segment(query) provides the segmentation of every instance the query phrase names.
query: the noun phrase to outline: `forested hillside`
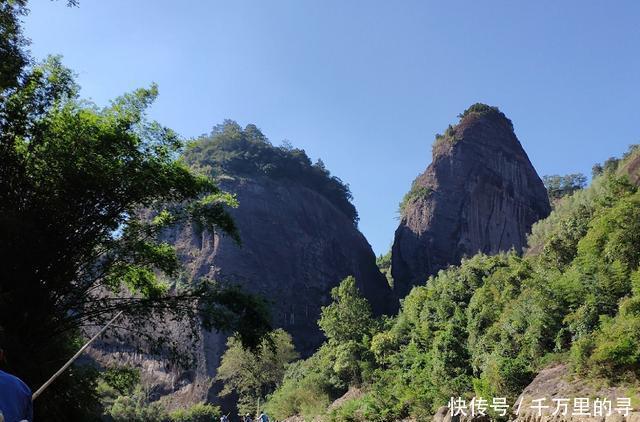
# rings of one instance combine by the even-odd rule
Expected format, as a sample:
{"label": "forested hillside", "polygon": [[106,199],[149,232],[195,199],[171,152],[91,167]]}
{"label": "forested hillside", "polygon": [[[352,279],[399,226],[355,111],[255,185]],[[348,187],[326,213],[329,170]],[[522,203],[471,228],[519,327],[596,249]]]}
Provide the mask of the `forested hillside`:
{"label": "forested hillside", "polygon": [[[269,400],[268,407],[278,418],[300,413],[308,418],[323,413],[328,420],[351,421],[381,421],[401,419],[410,416],[424,421],[453,396],[507,397],[512,402],[541,369],[553,362],[566,362],[578,378],[605,380],[628,386],[637,386],[640,372],[640,191],[630,180],[637,180],[637,174],[627,171],[640,154],[636,145],[620,160],[608,160],[606,165],[596,167],[596,176],[589,187],[562,198],[548,218],[534,225],[525,257],[510,253],[488,256],[479,254],[439,273],[412,290],[402,302],[402,309],[394,319],[374,320],[348,280],[334,294],[335,303],[324,309],[319,323],[329,339],[311,359],[293,364],[285,375],[283,383]],[[350,387],[358,387],[364,393],[325,414],[327,405]]]}

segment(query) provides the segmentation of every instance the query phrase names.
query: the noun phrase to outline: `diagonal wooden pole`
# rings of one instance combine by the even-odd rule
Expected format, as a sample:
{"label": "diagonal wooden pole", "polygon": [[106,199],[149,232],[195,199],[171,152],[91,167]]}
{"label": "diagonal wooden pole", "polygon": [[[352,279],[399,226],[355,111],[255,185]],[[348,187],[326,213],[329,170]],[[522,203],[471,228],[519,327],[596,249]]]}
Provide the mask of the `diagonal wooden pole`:
{"label": "diagonal wooden pole", "polygon": [[123,313],[123,311],[120,311],[97,333],[70,359],[48,380],[32,395],[32,400],[34,400],[57,378],[91,345],[92,341],[93,342],[105,332],[109,326],[115,322]]}

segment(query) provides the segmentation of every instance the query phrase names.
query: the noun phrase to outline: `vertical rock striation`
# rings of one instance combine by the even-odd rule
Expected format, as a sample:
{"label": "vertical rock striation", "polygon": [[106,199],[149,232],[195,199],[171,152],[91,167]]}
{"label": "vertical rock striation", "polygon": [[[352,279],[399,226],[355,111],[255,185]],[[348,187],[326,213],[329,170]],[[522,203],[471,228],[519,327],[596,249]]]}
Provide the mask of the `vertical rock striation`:
{"label": "vertical rock striation", "polygon": [[394,298],[386,280],[376,266],[373,251],[364,237],[347,217],[322,196],[313,190],[290,181],[277,181],[264,177],[225,180],[220,185],[223,189],[236,195],[241,206],[230,211],[239,228],[242,244],[238,245],[230,238],[196,230],[189,226],[177,228],[167,235],[166,240],[176,245],[179,255],[187,269],[189,278],[210,278],[224,285],[239,285],[246,291],[263,296],[269,302],[274,326],[284,329],[292,335],[297,349],[304,357],[313,353],[323,340],[317,324],[321,307],[331,302],[330,291],[349,275],[354,275],[362,294],[367,297],[377,314],[394,312]]}
{"label": "vertical rock striation", "polygon": [[392,272],[396,294],[403,298],[412,286],[425,283],[429,276],[450,265],[457,265],[464,256],[471,256],[478,252],[493,254],[513,248],[521,253],[532,224],[551,213],[546,190],[515,134],[511,122],[496,108],[477,103],[463,113],[458,125],[449,127],[444,135],[437,135],[433,148],[433,160],[424,173],[417,177],[401,206],[401,222],[396,231],[392,251]]}
{"label": "vertical rock striation", "polygon": [[[303,357],[311,355],[324,340],[317,324],[322,306],[331,303],[330,291],[349,275],[354,275],[361,292],[369,301],[375,314],[392,313],[397,309],[397,301],[386,279],[377,268],[374,254],[368,242],[357,228],[357,213],[350,201],[348,186],[328,172],[321,161],[313,165],[304,152],[289,146],[274,147],[253,124],[243,129],[229,121],[217,127],[209,137],[204,137],[189,148],[185,155],[185,161],[194,168],[216,179],[223,190],[235,194],[240,206],[230,211],[239,230],[242,244],[238,245],[231,239],[214,233],[202,232],[190,226],[178,227],[166,233],[166,240],[175,245],[186,270],[186,279],[210,278],[224,285],[240,285],[245,291],[263,296],[269,302],[274,327],[284,329],[291,334],[297,350]],[[225,348],[226,336],[216,332],[202,331],[199,375],[214,376]],[[215,387],[208,396],[214,401]]]}
{"label": "vertical rock striation", "polygon": [[[183,159],[192,168],[215,179],[221,189],[236,195],[240,207],[229,210],[239,230],[241,245],[227,237],[188,225],[174,227],[163,232],[163,240],[174,245],[185,268],[180,281],[186,283],[199,278],[209,278],[223,285],[241,286],[244,291],[262,296],[269,303],[274,328],[282,328],[291,334],[297,350],[304,358],[310,355],[321,345],[324,338],[317,324],[322,306],[331,303],[331,292],[346,276],[354,275],[360,291],[369,301],[375,314],[396,312],[398,303],[386,279],[378,269],[371,246],[357,228],[357,214],[347,185],[329,173],[322,162],[312,164],[305,152],[288,146],[274,147],[254,125],[242,128],[230,120],[215,128],[211,135],[203,137],[188,147]],[[104,343],[92,351],[95,360],[102,363],[116,360],[142,368],[148,385],[171,407],[182,407],[205,400],[221,403],[226,409],[233,409],[234,403],[222,401],[216,396],[221,386],[213,383],[228,337],[223,333],[200,328],[200,342],[186,345],[194,352],[196,363],[193,368],[163,367],[163,357],[136,354],[127,344]],[[169,321],[177,338],[184,327]]]}

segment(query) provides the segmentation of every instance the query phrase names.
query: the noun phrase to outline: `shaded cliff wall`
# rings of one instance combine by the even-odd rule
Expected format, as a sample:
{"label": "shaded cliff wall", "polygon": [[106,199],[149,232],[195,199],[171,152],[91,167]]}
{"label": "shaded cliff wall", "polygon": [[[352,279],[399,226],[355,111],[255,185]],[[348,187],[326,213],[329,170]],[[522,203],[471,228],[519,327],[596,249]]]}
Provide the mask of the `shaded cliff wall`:
{"label": "shaded cliff wall", "polygon": [[[238,285],[248,292],[263,296],[270,304],[273,328],[282,328],[291,334],[297,350],[303,357],[311,355],[324,339],[317,324],[322,306],[331,303],[330,293],[347,275],[355,276],[359,290],[369,301],[375,314],[394,313],[399,305],[386,279],[377,268],[373,251],[357,227],[357,214],[347,185],[329,173],[320,161],[313,165],[304,151],[287,146],[275,148],[253,124],[243,129],[231,121],[227,121],[188,147],[184,157],[185,162],[196,170],[214,178],[222,189],[238,196],[239,208],[229,210],[238,228],[242,243],[238,245],[230,238],[186,225],[164,231],[163,239],[174,245],[185,268],[180,283],[205,277],[225,285]],[[221,385],[211,384],[226,347],[227,334],[201,329],[201,341],[187,345],[196,357],[196,364],[187,370],[169,365],[162,357],[137,353],[131,345],[106,342],[97,345],[91,353],[101,363],[113,362],[130,364],[142,368],[146,384],[171,407],[179,407],[205,400],[221,402],[217,395]],[[178,338],[184,329],[178,322],[166,321]],[[224,408],[231,409],[235,403],[222,401]]]}
{"label": "shaded cliff wall", "polygon": [[177,228],[167,234],[166,240],[176,245],[180,257],[187,269],[189,278],[208,277],[221,283],[239,285],[248,291],[265,297],[270,302],[274,326],[283,328],[292,335],[298,351],[303,355],[310,355],[324,340],[317,325],[321,306],[330,304],[330,290],[348,275],[355,275],[360,290],[368,299],[377,313],[393,312],[395,307],[392,293],[384,277],[377,269],[373,252],[367,241],[348,218],[321,195],[310,189],[292,182],[274,181],[265,177],[248,179],[240,178],[222,181],[221,188],[237,195],[241,206],[231,212],[239,228],[242,244],[238,245],[230,238],[196,230],[189,226]]}

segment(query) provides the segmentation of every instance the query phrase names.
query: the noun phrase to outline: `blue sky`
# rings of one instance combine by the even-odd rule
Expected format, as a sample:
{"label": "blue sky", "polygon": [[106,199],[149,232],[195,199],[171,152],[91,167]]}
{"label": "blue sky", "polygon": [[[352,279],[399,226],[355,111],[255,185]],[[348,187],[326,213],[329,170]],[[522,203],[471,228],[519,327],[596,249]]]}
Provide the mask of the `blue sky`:
{"label": "blue sky", "polygon": [[360,228],[379,255],[389,249],[397,223],[397,205],[413,179],[429,165],[434,134],[445,130],[467,106],[478,101],[499,106],[513,122],[517,134],[539,174],[589,172],[594,163],[624,152],[629,144],[640,142],[640,23],[640,2],[634,0],[609,2],[596,0],[468,1],[212,0],[81,0],[80,8],[66,8],[63,1],[32,0],[25,30],[33,42],[30,50],[38,59],[52,53],[64,55],[64,62],[78,73],[83,95],[102,105],[119,94],[157,81],[161,94],[150,115],[186,137],[197,136],[228,117],[242,124],[255,123],[276,145],[286,138],[313,158],[322,158],[329,170],[350,184],[361,219]]}

